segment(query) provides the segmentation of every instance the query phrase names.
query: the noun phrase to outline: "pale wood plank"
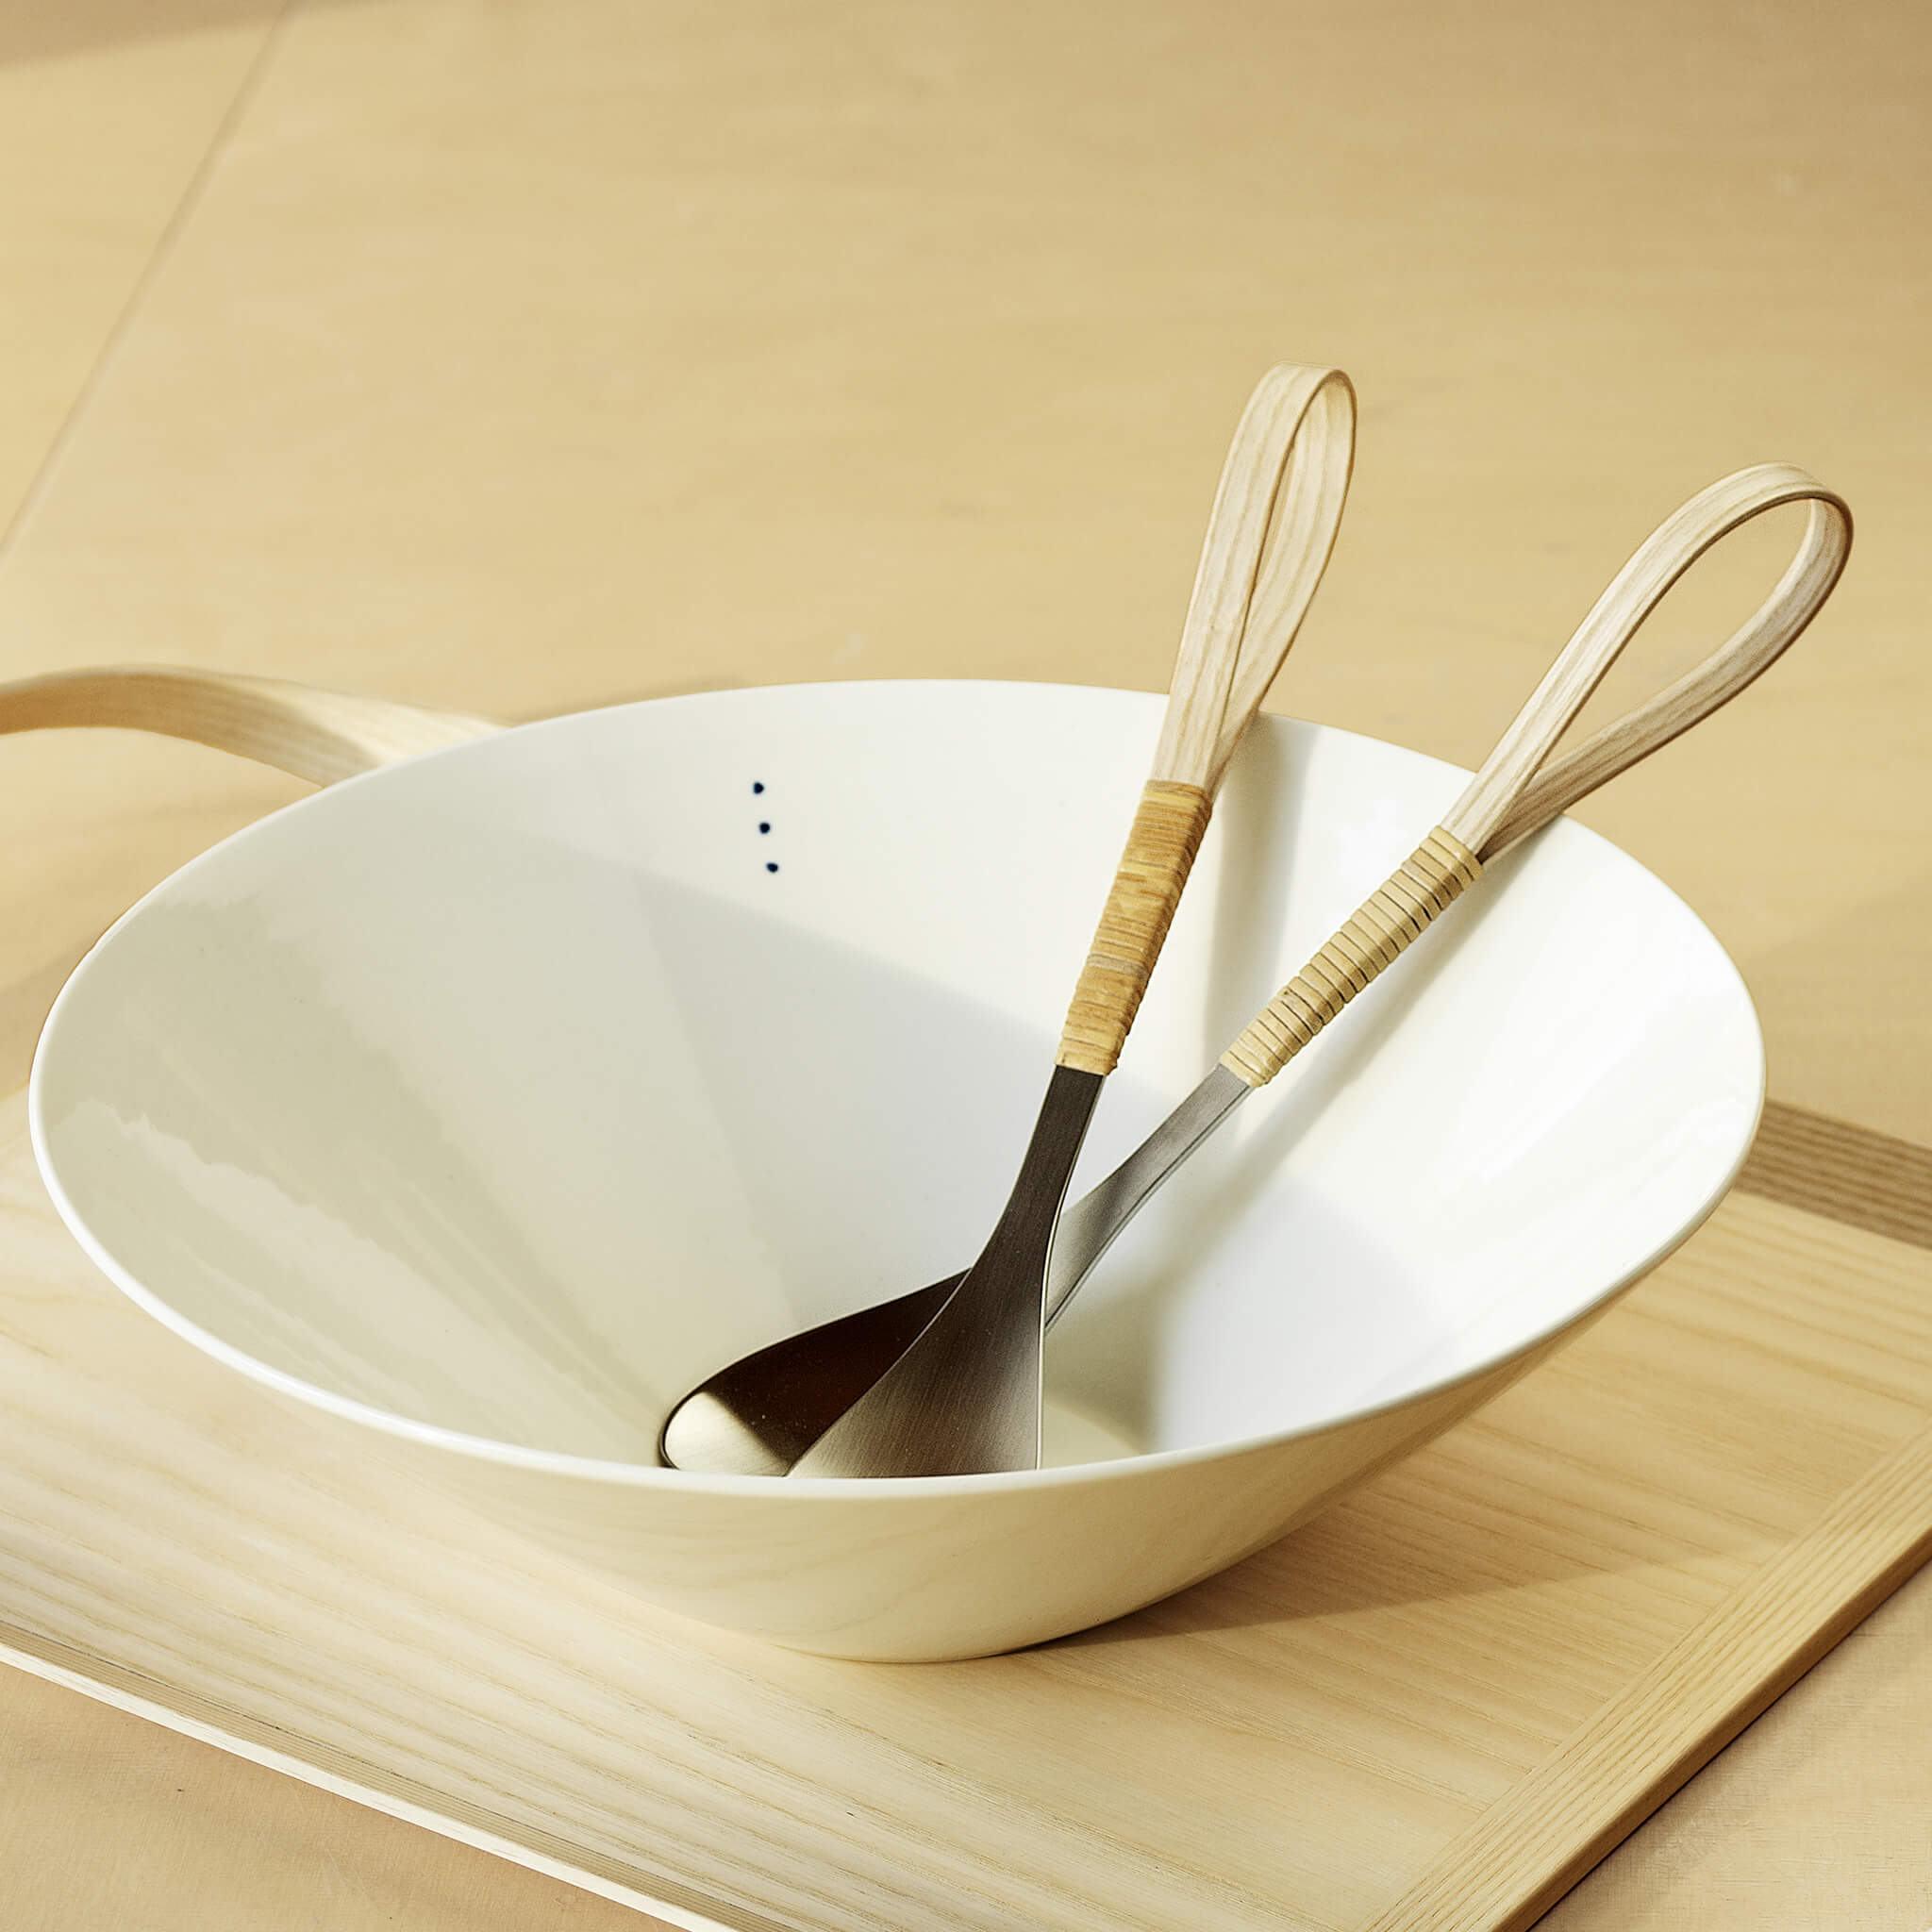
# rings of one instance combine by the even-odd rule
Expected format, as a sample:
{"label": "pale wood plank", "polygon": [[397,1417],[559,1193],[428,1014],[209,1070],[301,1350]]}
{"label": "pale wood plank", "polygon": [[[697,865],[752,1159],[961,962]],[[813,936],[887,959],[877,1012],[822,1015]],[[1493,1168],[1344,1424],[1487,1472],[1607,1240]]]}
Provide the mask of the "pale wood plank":
{"label": "pale wood plank", "polygon": [[[496,1850],[487,1831],[450,1818],[434,1833],[415,1828],[422,1810],[400,1798],[379,1817],[364,1795],[341,1796],[319,1764],[289,1776],[276,1737],[234,1712],[198,1712],[177,1692],[163,1712],[145,1695],[156,1687],[23,1632],[0,1631],[0,1652],[34,1658],[32,1669],[0,1671],[0,1868],[5,1870],[9,1926],[42,1931],[127,1927],[143,1932],[207,1932],[210,1924],[326,1925],[332,1932],[476,1932],[476,1927],[567,1924],[573,1932],[646,1932],[670,1925],[615,1885],[600,1898],[592,1874],[554,1875],[535,1847],[511,1863]],[[74,1857],[75,1816],[88,1817],[108,1856]],[[208,1888],[211,1868],[223,1874],[219,1899]]]}
{"label": "pale wood plank", "polygon": [[1932,1825],[1915,1768],[1924,1761],[1927,1704],[1913,1690],[1914,1668],[1932,1640],[1932,1568],[1928,1568],[1851,1635],[1539,1923],[1549,1932],[1606,1924],[1624,1932],[1679,1932],[1680,1927],[1738,1924],[1757,1932],[1808,1932],[1855,1921],[1862,1927],[1932,1927]]}
{"label": "pale wood plank", "polygon": [[1484,1814],[1478,1825],[1443,1850],[1436,1868],[1376,1918],[1364,1932],[1522,1932],[1685,1781],[1932,1556],[1932,1426],[1927,1426],[1843,1492],[1824,1516],[1574,1733],[1555,1757]]}

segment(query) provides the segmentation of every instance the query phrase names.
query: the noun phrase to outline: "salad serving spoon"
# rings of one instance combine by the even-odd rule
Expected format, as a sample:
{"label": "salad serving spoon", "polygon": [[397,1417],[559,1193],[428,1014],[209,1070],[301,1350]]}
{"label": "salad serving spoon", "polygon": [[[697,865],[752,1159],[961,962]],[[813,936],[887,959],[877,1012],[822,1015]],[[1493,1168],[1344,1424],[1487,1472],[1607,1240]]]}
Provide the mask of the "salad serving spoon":
{"label": "salad serving spoon", "polygon": [[[1760,675],[1806,628],[1836,584],[1848,556],[1853,526],[1844,501],[1795,467],[1764,464],[1734,474],[1700,491],[1654,532],[1609,585],[1441,824],[1264,1008],[1211,1071],[1141,1147],[1061,1218],[1046,1274],[1041,1325],[1060,1314],[1107,1248],[1156,1190],[1250,1093],[1267,1083],[1502,853],[1717,709]],[[688,1472],[772,1474],[821,1473],[812,1452],[897,1369],[969,1277],[958,1274],[774,1342],[715,1373],[674,1407],[660,1435],[660,1457]],[[1703,663],[1545,769],[1554,743],[1671,586],[1720,539],[1772,508],[1803,501],[1810,510],[1794,559],[1759,608]],[[1029,1466],[1024,1428],[1012,1428],[1012,1467]],[[1037,1370],[1031,1455],[1038,1454]]]}
{"label": "salad serving spoon", "polygon": [[939,1475],[1038,1464],[1044,1290],[1049,1248],[1072,1171],[1103,1084],[1116,1064],[1198,849],[1227,762],[1284,659],[1331,553],[1352,470],[1356,399],[1340,370],[1280,366],[1266,373],[1244,409],[1223,471],[1191,596],[1154,763],[1064,1022],[1049,1086],[1009,1198],[979,1258],[953,1287],[901,1357],[803,1455],[800,1473],[845,1475]]}

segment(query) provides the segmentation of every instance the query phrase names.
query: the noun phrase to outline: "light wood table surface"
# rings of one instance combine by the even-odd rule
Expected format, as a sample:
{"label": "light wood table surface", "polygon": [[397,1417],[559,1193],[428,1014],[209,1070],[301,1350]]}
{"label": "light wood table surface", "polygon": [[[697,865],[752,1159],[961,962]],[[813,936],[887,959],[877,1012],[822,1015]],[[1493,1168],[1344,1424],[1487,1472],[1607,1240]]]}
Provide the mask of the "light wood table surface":
{"label": "light wood table surface", "polygon": [[[1263,6],[635,5],[628,0],[320,0],[284,11],[255,0],[0,0],[0,678],[86,662],[158,659],[276,674],[514,717],[709,685],[874,675],[1013,675],[1154,688],[1163,683],[1221,452],[1252,377],[1275,358],[1345,365],[1364,398],[1356,492],[1334,566],[1275,703],[1471,763],[1631,545],[1694,487],[1746,461],[1796,460],[1846,492],[1860,522],[1849,576],[1815,632],[1764,687],[1582,814],[1683,891],[1737,957],[1763,1012],[1778,1099],[1932,1143],[1926,527],[1932,525],[1932,16],[1915,5]],[[0,1874],[10,1928],[636,1926],[638,1916],[9,1672],[0,1676]],[[1932,1896],[1932,1578],[1890,1603],[1547,1918],[1557,1932],[1678,1926],[1926,1932]],[[15,1085],[47,1000],[99,927],[170,868],[300,789],[191,746],[54,733],[2,745],[10,835],[0,854],[0,1050]],[[1674,673],[1759,584],[1781,530],[1691,585],[1599,702]]]}

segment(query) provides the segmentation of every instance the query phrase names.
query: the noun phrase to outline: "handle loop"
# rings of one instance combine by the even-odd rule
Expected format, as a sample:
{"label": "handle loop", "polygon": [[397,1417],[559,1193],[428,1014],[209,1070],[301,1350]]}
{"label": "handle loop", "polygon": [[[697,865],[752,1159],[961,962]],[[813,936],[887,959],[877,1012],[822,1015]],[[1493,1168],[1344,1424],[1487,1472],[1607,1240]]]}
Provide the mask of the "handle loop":
{"label": "handle loop", "polygon": [[1222,471],[1186,618],[1170,698],[1151,775],[1156,780],[1194,786],[1213,797],[1235,749],[1285,660],[1333,550],[1352,474],[1357,400],[1349,379],[1340,369],[1278,365],[1262,375],[1245,408]]}
{"label": "handle loop", "polygon": [[[1601,595],[1442,824],[1485,862],[1689,728],[1754,681],[1802,634],[1837,583],[1848,558],[1852,536],[1851,513],[1841,498],[1793,465],[1766,464],[1736,472],[1691,497],[1641,545]],[[1757,610],[1698,667],[1543,771],[1554,743],[1662,598],[1700,557],[1729,534],[1768,510],[1798,501],[1812,504],[1797,554]]]}

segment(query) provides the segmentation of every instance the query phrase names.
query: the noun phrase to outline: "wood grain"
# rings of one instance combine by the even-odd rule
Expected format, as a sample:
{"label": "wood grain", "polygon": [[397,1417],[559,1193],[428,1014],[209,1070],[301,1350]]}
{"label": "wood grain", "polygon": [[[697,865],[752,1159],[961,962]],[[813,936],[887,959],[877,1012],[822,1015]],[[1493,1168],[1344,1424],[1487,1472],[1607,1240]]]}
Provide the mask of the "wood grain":
{"label": "wood grain", "polygon": [[1674,1932],[1683,1925],[1737,1924],[1761,1932],[1819,1932],[1820,1927],[1932,1927],[1932,1860],[1928,1860],[1924,1787],[1925,1701],[1913,1690],[1915,1665],[1932,1640],[1932,1570],[1926,1569],[1837,1646],[1540,1921],[1540,1932],[1575,1932],[1582,1926],[1615,1926],[1619,1932]]}
{"label": "wood grain", "polygon": [[1932,1150],[1772,1099],[1767,1104],[1757,1138],[1737,1187],[1896,1240],[1932,1248]]}
{"label": "wood grain", "polygon": [[1365,1932],[1523,1932],[1634,1828],[1932,1556],[1932,1425],[1890,1454],[1838,1499],[1825,1515],[1607,1705],[1441,1856],[1434,1870],[1374,1921]]}

